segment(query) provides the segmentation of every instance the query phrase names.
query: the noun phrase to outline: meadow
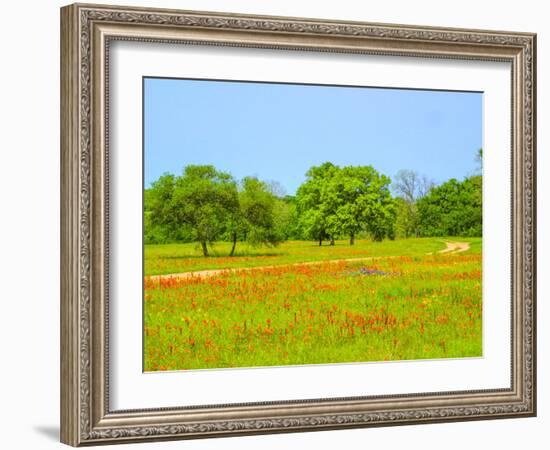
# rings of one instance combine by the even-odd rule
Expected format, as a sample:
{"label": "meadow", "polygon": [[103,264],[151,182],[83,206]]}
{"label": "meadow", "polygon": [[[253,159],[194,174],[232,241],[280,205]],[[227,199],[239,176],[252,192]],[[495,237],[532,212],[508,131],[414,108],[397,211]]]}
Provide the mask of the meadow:
{"label": "meadow", "polygon": [[418,238],[416,239],[400,239],[375,242],[368,240],[358,240],[354,246],[350,246],[347,240],[335,241],[335,246],[330,246],[326,241],[322,246],[310,241],[288,241],[273,247],[261,246],[257,247],[246,244],[241,244],[233,257],[227,257],[231,244],[227,242],[220,242],[213,245],[208,258],[203,257],[198,244],[194,243],[180,244],[145,245],[144,252],[144,271],[146,276],[187,272],[209,269],[255,267],[339,259],[391,256],[420,256],[444,249],[446,241],[461,241],[468,242],[472,247],[480,244],[482,239],[460,238]]}
{"label": "meadow", "polygon": [[[149,371],[332,363],[465,357],[482,356],[481,238],[424,238],[377,242],[359,240],[351,247],[344,241],[336,241],[335,245],[318,246],[310,241],[290,241],[273,248],[242,246],[233,257],[227,257],[229,243],[214,244],[210,257],[204,258],[196,244],[145,245],[144,262],[144,370]],[[468,243],[468,250],[461,252],[440,253],[449,241]],[[199,276],[191,273],[210,269],[230,269],[210,276]],[[159,274],[188,274],[183,276],[159,276]]]}

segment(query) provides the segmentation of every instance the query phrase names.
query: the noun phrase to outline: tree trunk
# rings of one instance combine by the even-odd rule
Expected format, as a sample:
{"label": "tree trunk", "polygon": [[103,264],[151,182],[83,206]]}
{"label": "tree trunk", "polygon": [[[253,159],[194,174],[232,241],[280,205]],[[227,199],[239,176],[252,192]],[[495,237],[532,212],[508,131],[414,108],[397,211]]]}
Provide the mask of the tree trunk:
{"label": "tree trunk", "polygon": [[354,245],[355,241],[355,234],[353,233],[351,233],[350,238],[350,245]]}
{"label": "tree trunk", "polygon": [[319,246],[322,246],[322,238],[319,238]]}
{"label": "tree trunk", "polygon": [[203,253],[203,256],[207,257],[208,256],[209,256],[208,252],[207,243],[205,241],[201,241],[201,245]]}
{"label": "tree trunk", "polygon": [[237,234],[235,233],[233,233],[232,238],[232,246],[231,251],[229,256],[231,257],[235,255],[234,254],[237,242]]}
{"label": "tree trunk", "polygon": [[331,234],[330,239],[330,245],[333,246],[335,245],[334,235],[333,237]]}

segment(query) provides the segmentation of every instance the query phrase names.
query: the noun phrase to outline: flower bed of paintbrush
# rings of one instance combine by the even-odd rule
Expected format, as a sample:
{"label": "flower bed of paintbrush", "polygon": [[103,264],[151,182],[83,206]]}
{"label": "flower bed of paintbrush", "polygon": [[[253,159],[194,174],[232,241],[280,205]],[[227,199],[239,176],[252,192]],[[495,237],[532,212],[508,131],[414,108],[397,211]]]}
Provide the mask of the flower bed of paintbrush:
{"label": "flower bed of paintbrush", "polygon": [[459,254],[385,257],[368,261],[344,262],[323,262],[312,265],[282,265],[278,267],[228,272],[205,278],[155,279],[146,277],[144,283],[144,366],[146,371],[313,364],[439,358],[473,357],[482,355],[481,253],[476,252]]}

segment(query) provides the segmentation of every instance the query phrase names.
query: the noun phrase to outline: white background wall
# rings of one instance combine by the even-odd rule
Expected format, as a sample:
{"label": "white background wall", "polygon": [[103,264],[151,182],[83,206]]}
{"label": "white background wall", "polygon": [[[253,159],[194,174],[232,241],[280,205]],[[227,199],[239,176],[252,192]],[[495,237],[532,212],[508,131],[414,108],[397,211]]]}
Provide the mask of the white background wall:
{"label": "white background wall", "polygon": [[[28,1],[2,4],[0,93],[0,306],[0,410],[2,427],[0,445],[7,449],[39,449],[58,448],[59,386],[59,69],[59,7],[65,3],[57,1]],[[548,290],[548,260],[542,256],[550,247],[547,235],[549,212],[542,200],[550,187],[550,179],[543,176],[550,167],[550,160],[545,150],[549,139],[544,125],[550,121],[550,95],[545,80],[550,79],[550,32],[546,30],[550,16],[545,7],[546,2],[526,0],[521,2],[465,0],[460,2],[388,0],[382,2],[279,0],[215,0],[145,1],[133,0],[132,5],[381,22],[538,32],[538,164],[539,184],[538,188],[539,334],[539,416],[535,418],[278,435],[150,444],[143,444],[139,448],[233,449],[280,448],[399,448],[453,449],[495,447],[504,449],[527,448],[547,448],[542,438],[548,437],[550,397],[548,386],[549,333],[545,327],[550,310],[545,303]]]}

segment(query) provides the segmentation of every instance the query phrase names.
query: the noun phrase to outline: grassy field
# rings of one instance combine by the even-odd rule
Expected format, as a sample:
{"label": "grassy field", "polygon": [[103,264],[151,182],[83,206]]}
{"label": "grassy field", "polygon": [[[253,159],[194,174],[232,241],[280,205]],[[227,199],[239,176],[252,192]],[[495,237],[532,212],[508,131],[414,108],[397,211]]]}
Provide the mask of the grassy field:
{"label": "grassy field", "polygon": [[205,258],[197,244],[146,245],[144,249],[144,269],[145,275],[153,275],[179,273],[209,269],[250,267],[254,267],[339,259],[390,256],[419,256],[445,249],[445,241],[454,241],[458,240],[470,243],[473,252],[481,252],[481,239],[477,238],[421,238],[379,242],[358,240],[354,246],[349,245],[348,241],[336,241],[335,246],[330,246],[326,241],[322,247],[310,241],[296,241],[286,242],[274,248],[260,247],[252,247],[245,244],[239,244],[234,257],[228,257],[231,243],[217,243],[211,248],[211,257]]}
{"label": "grassy field", "polygon": [[[226,272],[205,278],[194,277],[165,279],[144,277],[144,358],[146,371],[350,362],[482,356],[481,239],[451,238],[447,241],[469,242],[470,250],[461,253],[438,254],[445,246],[445,239],[428,238],[377,242],[359,241],[352,248],[343,241],[333,247],[316,245],[310,242],[290,242],[273,249],[240,248],[235,257],[217,256],[203,258],[193,244],[145,246],[145,275],[189,272],[207,269],[258,267],[254,270]],[[227,254],[228,244],[217,244],[213,250],[220,255]],[[345,259],[371,257],[376,259],[359,261],[335,261]],[[296,263],[312,261],[320,263],[304,265]]]}

